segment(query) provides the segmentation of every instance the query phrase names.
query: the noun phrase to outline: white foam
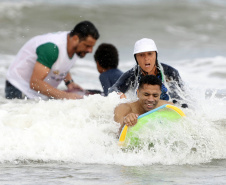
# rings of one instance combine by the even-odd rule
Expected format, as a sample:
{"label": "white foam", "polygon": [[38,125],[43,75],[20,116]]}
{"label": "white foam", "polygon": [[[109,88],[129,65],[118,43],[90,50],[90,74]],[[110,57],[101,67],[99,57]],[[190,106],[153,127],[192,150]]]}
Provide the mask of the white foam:
{"label": "white foam", "polygon": [[176,63],[175,67],[179,70],[180,74],[184,81],[190,85],[192,87],[209,88],[213,88],[220,89],[225,88],[226,84],[226,75],[225,70],[226,64],[225,62],[226,58],[221,56],[217,56],[213,58],[203,58],[191,60],[186,60],[179,62]]}
{"label": "white foam", "polygon": [[1,147],[0,161],[27,160],[38,160],[49,161],[53,160],[66,161],[71,161],[81,163],[89,163],[135,165],[146,165],[155,163],[168,164],[195,164],[208,161],[213,159],[226,157],[225,145],[226,133],[224,126],[213,123],[219,119],[226,119],[223,111],[219,111],[225,107],[218,102],[212,111],[215,117],[210,116],[211,109],[206,107],[207,102],[200,108],[194,111],[189,109],[185,110],[187,117],[181,124],[163,128],[157,127],[155,132],[151,133],[150,138],[155,142],[155,147],[152,151],[145,148],[140,151],[123,152],[117,144],[117,132],[120,125],[113,121],[113,111],[115,106],[119,103],[125,101],[119,99],[118,95],[114,93],[107,97],[103,97],[99,95],[89,96],[82,100],[74,100],[42,101],[38,102],[30,101],[7,101],[0,105],[0,149]]}

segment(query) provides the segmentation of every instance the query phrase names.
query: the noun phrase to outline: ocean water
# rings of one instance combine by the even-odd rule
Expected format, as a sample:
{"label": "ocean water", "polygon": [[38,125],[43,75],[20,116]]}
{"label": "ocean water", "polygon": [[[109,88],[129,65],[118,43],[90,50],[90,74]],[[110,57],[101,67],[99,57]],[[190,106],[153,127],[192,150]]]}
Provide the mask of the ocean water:
{"label": "ocean water", "polygon": [[[174,184],[226,184],[226,178],[226,80],[226,44],[225,34],[226,26],[226,6],[225,1],[197,0],[170,1],[158,0],[148,1],[144,0],[106,1],[93,1],[89,0],[79,1],[50,1],[34,0],[28,1],[14,0],[8,1],[0,0],[0,129],[0,184],[92,184],[159,184],[163,185]],[[119,125],[113,121],[113,112],[116,105],[130,100],[121,99],[114,92],[107,97],[93,95],[80,100],[59,100],[43,101],[5,100],[4,94],[5,75],[19,48],[32,36],[49,32],[72,29],[76,23],[83,20],[91,20],[98,28],[101,36],[94,50],[102,42],[112,43],[118,48],[120,59],[119,68],[123,71],[130,69],[135,63],[132,55],[134,43],[140,38],[147,37],[155,40],[159,51],[159,60],[177,68],[186,86],[191,107],[183,110],[187,116],[178,124],[172,124],[171,127],[160,128],[154,133],[150,133],[150,137],[155,143],[153,151],[145,147],[143,149],[125,152],[118,146],[117,133]],[[84,88],[102,90],[92,53],[78,61],[71,71],[74,80]],[[65,89],[64,84],[60,84],[59,89]]]}

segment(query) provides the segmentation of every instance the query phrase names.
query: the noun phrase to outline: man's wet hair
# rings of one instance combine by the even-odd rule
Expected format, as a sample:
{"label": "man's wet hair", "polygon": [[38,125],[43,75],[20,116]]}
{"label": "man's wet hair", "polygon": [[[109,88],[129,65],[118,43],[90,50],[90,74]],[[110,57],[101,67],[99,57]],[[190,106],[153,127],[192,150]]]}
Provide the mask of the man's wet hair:
{"label": "man's wet hair", "polygon": [[162,84],[161,80],[157,77],[153,75],[144,75],[146,76],[142,76],[139,83],[138,89],[139,89],[143,88],[144,84],[153,85],[159,85],[160,89],[161,89]]}
{"label": "man's wet hair", "polygon": [[71,30],[71,31],[69,35],[71,36],[69,37],[73,37],[74,35],[78,35],[78,36],[80,40],[84,40],[89,36],[93,37],[96,41],[99,37],[100,36],[98,31],[96,27],[91,22],[87,21],[83,21],[79,23]]}
{"label": "man's wet hair", "polygon": [[94,58],[96,62],[98,62],[101,67],[105,69],[112,69],[117,68],[119,60],[118,53],[118,52],[115,46],[111,44],[104,43],[99,45],[94,55]]}

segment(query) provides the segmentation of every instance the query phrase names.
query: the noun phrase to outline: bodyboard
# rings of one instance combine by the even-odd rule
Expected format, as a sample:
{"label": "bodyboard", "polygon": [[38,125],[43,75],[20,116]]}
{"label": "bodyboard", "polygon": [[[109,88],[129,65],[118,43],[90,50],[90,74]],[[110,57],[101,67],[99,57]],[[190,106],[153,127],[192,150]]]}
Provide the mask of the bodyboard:
{"label": "bodyboard", "polygon": [[[160,120],[160,122],[169,121],[174,122],[179,120],[183,117],[185,116],[184,112],[176,106],[168,104],[166,104],[143,114],[138,117],[138,119],[137,124],[132,127],[128,127],[127,125],[124,126],[121,132],[119,139],[119,145],[122,146],[129,146],[127,145],[135,146],[139,144],[139,137],[136,136],[142,133],[138,133],[141,132],[142,128],[144,128],[145,127],[147,123],[153,122],[157,120]],[[151,129],[153,128],[148,128]]]}

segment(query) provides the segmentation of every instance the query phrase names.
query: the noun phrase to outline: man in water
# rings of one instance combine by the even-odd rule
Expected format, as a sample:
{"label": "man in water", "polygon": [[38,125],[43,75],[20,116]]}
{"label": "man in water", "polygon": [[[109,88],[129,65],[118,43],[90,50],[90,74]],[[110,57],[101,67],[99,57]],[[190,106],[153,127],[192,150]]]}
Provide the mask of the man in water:
{"label": "man in water", "polygon": [[22,99],[26,97],[30,99],[47,99],[51,98],[58,99],[77,99],[83,97],[80,95],[75,93],[71,93],[57,89],[58,85],[64,80],[69,92],[75,89],[83,89],[74,82],[69,72],[78,57],[83,58],[87,53],[91,53],[96,42],[99,37],[99,33],[95,26],[90,21],[84,21],[79,23],[69,32],[64,32],[50,33],[37,36],[28,41],[20,50],[17,55],[16,58],[9,68],[7,74],[6,78],[5,97],[9,99],[13,99],[15,98]]}
{"label": "man in water", "polygon": [[165,104],[173,104],[173,103],[163,100],[160,99],[162,83],[160,79],[157,77],[153,75],[147,75],[141,77],[139,85],[137,90],[137,94],[138,100],[134,102],[130,103],[124,103],[119,105],[115,108],[114,115],[114,120],[119,123],[120,123],[121,127],[120,126],[119,132],[119,134],[124,126],[125,125],[129,126],[127,127],[134,126],[137,122],[137,120],[138,116]]}

